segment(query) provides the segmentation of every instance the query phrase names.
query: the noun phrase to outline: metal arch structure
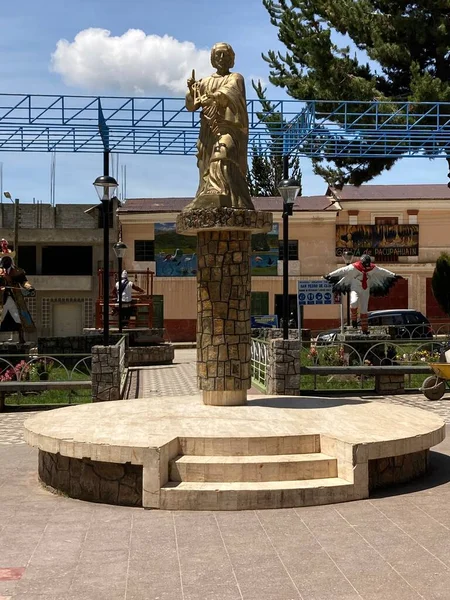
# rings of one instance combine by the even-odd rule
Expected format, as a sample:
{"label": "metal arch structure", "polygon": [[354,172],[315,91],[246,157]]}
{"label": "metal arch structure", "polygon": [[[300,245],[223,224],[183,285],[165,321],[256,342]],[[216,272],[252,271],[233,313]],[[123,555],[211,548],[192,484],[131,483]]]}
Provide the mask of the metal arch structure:
{"label": "metal arch structure", "polygon": [[[0,94],[0,152],[75,152],[171,155],[195,155],[200,121],[199,112],[187,112],[182,98],[169,98],[8,94]],[[254,148],[262,154],[283,155],[295,154],[309,157],[336,158],[385,158],[450,156],[450,103],[408,103],[337,101],[301,101],[289,100],[271,101],[271,113],[264,112],[259,100],[248,100],[249,126],[249,152]]]}

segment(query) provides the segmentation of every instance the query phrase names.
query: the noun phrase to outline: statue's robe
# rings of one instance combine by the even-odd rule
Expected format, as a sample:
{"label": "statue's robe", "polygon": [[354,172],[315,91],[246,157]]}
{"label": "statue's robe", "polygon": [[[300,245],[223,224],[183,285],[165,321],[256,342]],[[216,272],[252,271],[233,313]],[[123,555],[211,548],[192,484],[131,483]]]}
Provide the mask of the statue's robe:
{"label": "statue's robe", "polygon": [[195,83],[192,94],[189,90],[186,97],[186,106],[189,111],[194,111],[201,107],[200,97],[206,94],[214,95],[214,103],[210,106],[204,106],[202,111],[199,137],[197,143],[197,163],[199,170],[199,186],[194,200],[187,209],[222,206],[255,210],[248,190],[247,177],[248,117],[246,103],[244,78],[238,73],[231,73],[224,76],[214,74]]}

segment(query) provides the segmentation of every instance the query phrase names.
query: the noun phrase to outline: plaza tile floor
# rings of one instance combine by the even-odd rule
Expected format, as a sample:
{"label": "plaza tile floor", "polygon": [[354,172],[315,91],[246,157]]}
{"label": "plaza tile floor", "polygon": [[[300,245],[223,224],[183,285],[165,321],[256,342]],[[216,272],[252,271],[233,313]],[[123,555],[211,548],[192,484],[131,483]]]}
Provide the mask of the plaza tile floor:
{"label": "plaza tile floor", "polygon": [[[214,513],[164,512],[89,504],[49,493],[38,484],[36,473],[37,452],[23,443],[20,429],[26,413],[0,413],[0,599],[49,600],[388,600],[450,600],[450,441],[444,441],[432,454],[430,474],[419,482],[384,492],[364,501],[298,509]],[[162,395],[187,378],[192,386],[194,352],[182,350],[173,369],[153,369],[141,379],[141,390],[165,386]],[[450,413],[445,400],[427,404],[417,395],[382,399],[382,401],[412,404],[436,412],[450,422]],[[191,388],[184,382],[181,387],[188,393]]]}

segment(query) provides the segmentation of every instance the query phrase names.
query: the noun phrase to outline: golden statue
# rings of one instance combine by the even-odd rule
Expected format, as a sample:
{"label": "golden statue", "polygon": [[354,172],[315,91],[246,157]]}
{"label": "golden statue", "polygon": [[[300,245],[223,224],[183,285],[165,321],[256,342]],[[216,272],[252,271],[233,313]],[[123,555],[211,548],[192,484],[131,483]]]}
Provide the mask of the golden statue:
{"label": "golden statue", "polygon": [[227,207],[254,210],[247,183],[248,114],[247,113],[244,78],[238,73],[231,73],[229,69],[234,66],[235,54],[231,46],[225,43],[218,43],[213,46],[211,53],[211,64],[216,69],[216,73],[199,81],[195,81],[195,71],[192,71],[192,77],[187,81],[186,108],[191,112],[202,108],[199,138],[197,144],[197,162],[199,170],[199,186],[194,200],[184,210],[206,208]]}

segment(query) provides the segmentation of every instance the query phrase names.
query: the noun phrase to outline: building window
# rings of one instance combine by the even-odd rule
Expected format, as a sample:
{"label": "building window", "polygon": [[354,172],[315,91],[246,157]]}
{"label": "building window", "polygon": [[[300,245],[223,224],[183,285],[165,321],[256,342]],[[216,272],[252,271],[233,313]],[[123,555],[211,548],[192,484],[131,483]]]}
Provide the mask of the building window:
{"label": "building window", "polygon": [[398,217],[375,217],[375,225],[388,226],[394,225],[398,225]]}
{"label": "building window", "polygon": [[42,247],[42,275],[68,275],[75,276],[92,275],[92,246],[55,246]]}
{"label": "building window", "polygon": [[135,240],[134,253],[134,260],[140,262],[151,261],[155,261],[154,254],[154,240]]}
{"label": "building window", "polygon": [[[289,240],[288,243],[288,260],[298,260],[298,240]],[[283,241],[279,239],[279,260],[282,261],[283,259]]]}
{"label": "building window", "polygon": [[36,246],[19,246],[18,261],[18,266],[23,269],[29,275],[36,275]]}
{"label": "building window", "polygon": [[269,292],[251,292],[251,315],[257,316],[264,315],[269,315]]}

